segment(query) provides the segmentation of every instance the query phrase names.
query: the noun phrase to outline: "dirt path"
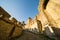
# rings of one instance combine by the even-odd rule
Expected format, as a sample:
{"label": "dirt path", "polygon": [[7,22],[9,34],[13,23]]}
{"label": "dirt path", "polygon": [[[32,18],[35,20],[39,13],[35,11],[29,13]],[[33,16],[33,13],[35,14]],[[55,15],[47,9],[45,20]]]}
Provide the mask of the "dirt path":
{"label": "dirt path", "polygon": [[27,31],[23,31],[22,35],[18,38],[12,39],[13,40],[52,40],[41,35],[35,34],[31,32]]}

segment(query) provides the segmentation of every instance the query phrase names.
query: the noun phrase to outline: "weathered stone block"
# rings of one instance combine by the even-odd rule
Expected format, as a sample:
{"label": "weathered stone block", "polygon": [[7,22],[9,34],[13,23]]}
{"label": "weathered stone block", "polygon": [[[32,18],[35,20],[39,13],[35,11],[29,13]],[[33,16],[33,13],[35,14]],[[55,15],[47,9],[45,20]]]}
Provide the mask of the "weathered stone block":
{"label": "weathered stone block", "polygon": [[17,20],[13,17],[13,19],[12,17],[10,21],[15,24],[17,24]]}
{"label": "weathered stone block", "polygon": [[13,27],[14,26],[10,24],[5,22],[6,21],[4,21],[0,19],[0,40],[7,40],[9,35],[10,35],[10,33]]}
{"label": "weathered stone block", "polygon": [[3,18],[7,17],[7,18],[11,17],[1,6],[0,9],[0,16],[1,14],[5,17]]}
{"label": "weathered stone block", "polygon": [[20,36],[22,32],[22,28],[16,26],[14,31],[12,35],[12,37],[16,37]]}

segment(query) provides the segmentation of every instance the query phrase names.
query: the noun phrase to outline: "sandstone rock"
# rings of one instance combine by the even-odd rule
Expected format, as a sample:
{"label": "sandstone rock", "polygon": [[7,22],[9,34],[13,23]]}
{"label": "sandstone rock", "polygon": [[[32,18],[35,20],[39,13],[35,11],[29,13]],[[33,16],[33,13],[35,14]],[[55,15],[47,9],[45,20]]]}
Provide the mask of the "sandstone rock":
{"label": "sandstone rock", "polygon": [[12,35],[12,37],[16,37],[20,36],[22,32],[22,28],[20,28],[17,26],[16,26],[14,31]]}
{"label": "sandstone rock", "polygon": [[4,21],[0,19],[0,40],[7,40],[13,27],[14,26],[10,24],[5,22],[6,21]]}
{"label": "sandstone rock", "polygon": [[13,20],[9,20],[10,16],[11,17],[1,6],[0,8],[0,40],[8,40],[12,37],[16,37],[20,35],[21,35],[22,31],[22,24],[17,24],[18,21],[14,18],[11,19]]}

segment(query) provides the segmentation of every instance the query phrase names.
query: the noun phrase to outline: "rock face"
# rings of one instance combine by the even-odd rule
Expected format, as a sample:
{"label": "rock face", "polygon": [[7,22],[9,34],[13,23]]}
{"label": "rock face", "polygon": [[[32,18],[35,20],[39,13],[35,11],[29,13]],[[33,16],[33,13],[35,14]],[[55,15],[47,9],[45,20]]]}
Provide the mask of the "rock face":
{"label": "rock face", "polygon": [[32,19],[29,17],[26,24],[25,28],[28,29],[29,29]]}
{"label": "rock face", "polygon": [[60,0],[55,0],[57,1],[53,0],[54,1],[50,0],[40,0],[39,7],[38,9],[40,14],[42,14],[43,13],[47,19],[49,24],[54,27],[59,28],[60,28],[60,10],[59,12],[60,9],[60,5],[59,7],[60,3],[59,4]]}
{"label": "rock face", "polygon": [[[20,35],[21,35],[22,31],[22,26],[21,21],[19,25],[18,21],[14,18],[13,18],[10,20],[9,18],[11,17],[4,9],[0,7],[0,40],[7,40],[12,37],[16,37]],[[18,23],[18,24],[17,25],[17,23]]]}
{"label": "rock face", "polygon": [[[29,25],[29,26],[25,26],[30,28],[34,27],[32,25],[34,25],[36,29],[36,25],[37,25],[37,27],[40,32],[48,34],[48,36],[54,35],[53,36],[57,36],[60,35],[60,0],[41,0],[39,1],[38,10],[39,12],[34,18],[33,20],[30,20],[28,24],[25,25],[32,24],[32,25]],[[35,25],[34,23],[37,23],[37,21],[34,20],[37,20],[41,22]],[[35,19],[35,17],[36,17],[37,19]],[[38,25],[38,24],[40,24]],[[34,21],[35,21],[35,22]],[[48,29],[47,29],[48,28]]]}
{"label": "rock face", "polygon": [[[59,1],[60,0],[57,0],[55,3],[55,1],[50,0],[47,5],[46,8],[45,12],[46,12],[47,17],[50,16],[49,18],[48,18],[52,26],[57,27],[55,28],[60,28],[60,8],[59,4],[60,6]],[[58,2],[57,4],[56,2]]]}
{"label": "rock face", "polygon": [[[54,32],[56,36],[57,34],[60,35],[60,0],[40,0],[40,2],[38,8],[40,15],[43,14],[44,14],[47,20],[44,20],[45,22],[46,23],[42,23],[42,27],[44,28],[43,24],[45,24],[45,26],[47,22],[47,26],[48,25],[52,27],[51,28]],[[42,22],[44,21],[39,20]],[[38,19],[40,19],[39,17]],[[42,16],[41,15],[41,17],[42,17]],[[44,16],[43,18],[44,19]]]}
{"label": "rock face", "polygon": [[5,40],[5,39],[9,37],[7,36],[9,36],[11,31],[14,26],[8,23],[7,23],[4,21],[0,19],[0,38],[1,40]]}

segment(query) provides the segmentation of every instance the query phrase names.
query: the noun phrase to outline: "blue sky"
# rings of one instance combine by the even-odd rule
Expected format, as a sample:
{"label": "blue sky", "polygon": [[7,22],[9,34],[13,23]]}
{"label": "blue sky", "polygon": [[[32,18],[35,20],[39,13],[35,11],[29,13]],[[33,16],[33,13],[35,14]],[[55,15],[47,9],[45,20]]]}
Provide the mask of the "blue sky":
{"label": "blue sky", "polygon": [[15,18],[19,21],[25,21],[29,18],[28,17],[34,18],[35,15],[38,14],[38,4],[39,0],[0,0],[0,6],[2,6],[11,16]]}

